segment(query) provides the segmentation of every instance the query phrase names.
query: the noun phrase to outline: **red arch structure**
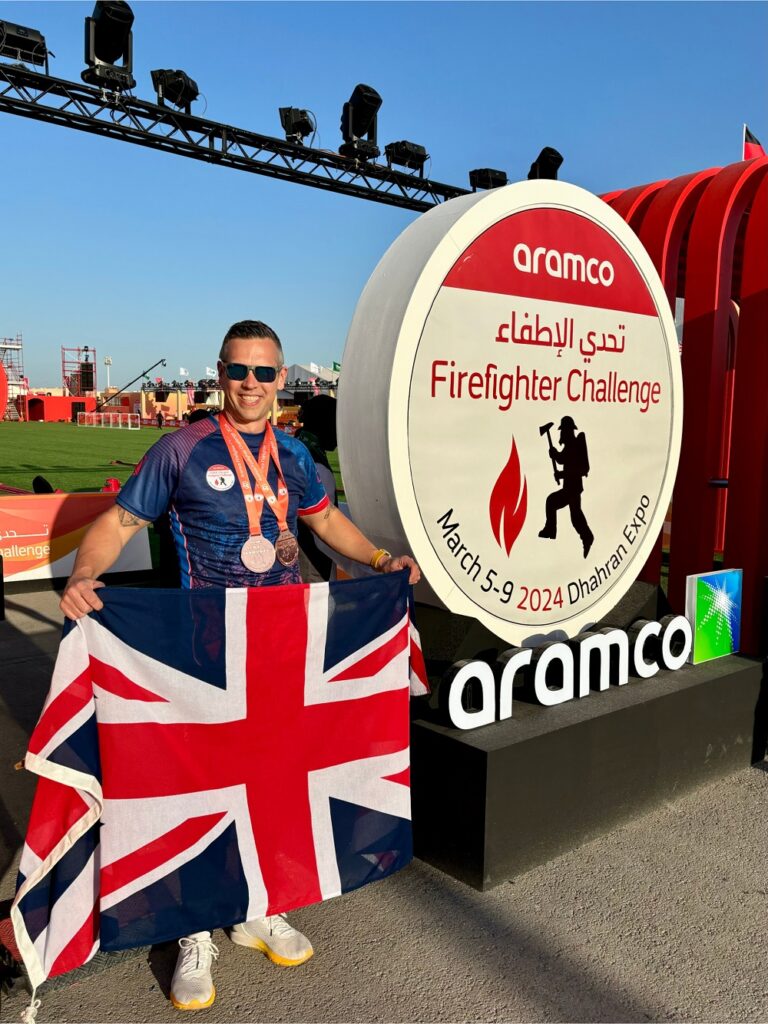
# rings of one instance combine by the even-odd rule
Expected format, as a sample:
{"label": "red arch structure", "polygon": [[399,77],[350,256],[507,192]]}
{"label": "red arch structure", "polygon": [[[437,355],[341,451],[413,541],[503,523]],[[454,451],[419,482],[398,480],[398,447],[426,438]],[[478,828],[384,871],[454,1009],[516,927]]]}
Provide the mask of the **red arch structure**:
{"label": "red arch structure", "polygon": [[[672,307],[677,298],[684,298],[683,350],[684,414],[682,450],[674,496],[669,572],[669,597],[675,611],[683,611],[686,575],[710,570],[716,550],[723,548],[725,567],[744,568],[742,650],[753,655],[761,652],[768,555],[768,157],[763,157],[609,194],[603,197],[635,230],[657,267]],[[641,574],[643,579],[659,582],[661,567],[661,538]]]}

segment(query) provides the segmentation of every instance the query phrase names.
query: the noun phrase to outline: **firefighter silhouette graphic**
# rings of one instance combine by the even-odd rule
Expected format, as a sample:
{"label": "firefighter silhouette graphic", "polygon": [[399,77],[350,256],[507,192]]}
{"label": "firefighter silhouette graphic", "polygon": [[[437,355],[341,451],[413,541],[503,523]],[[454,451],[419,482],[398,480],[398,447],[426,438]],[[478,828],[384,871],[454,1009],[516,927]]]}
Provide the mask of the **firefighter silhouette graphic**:
{"label": "firefighter silhouette graphic", "polygon": [[539,432],[542,437],[546,434],[549,445],[549,456],[552,462],[556,482],[561,486],[547,496],[546,503],[546,519],[544,527],[539,533],[540,538],[555,539],[557,535],[557,516],[560,509],[569,507],[571,523],[582,541],[584,559],[588,554],[594,540],[594,536],[588,524],[581,506],[581,496],[584,490],[583,479],[588,476],[590,468],[585,433],[577,433],[577,427],[572,418],[566,415],[562,418],[558,429],[561,446],[559,450],[553,445],[550,432],[555,423],[550,422],[540,427]]}

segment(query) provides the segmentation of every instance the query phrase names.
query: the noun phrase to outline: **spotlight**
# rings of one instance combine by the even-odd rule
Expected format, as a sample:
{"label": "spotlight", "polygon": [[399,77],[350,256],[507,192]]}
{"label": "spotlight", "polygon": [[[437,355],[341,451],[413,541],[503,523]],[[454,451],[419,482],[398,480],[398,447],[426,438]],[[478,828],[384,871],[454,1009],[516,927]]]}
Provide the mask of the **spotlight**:
{"label": "spotlight", "polygon": [[197,83],[181,70],[156,69],[151,72],[152,84],[157,94],[158,104],[162,106],[167,102],[190,114],[191,103],[195,101],[199,95]]}
{"label": "spotlight", "polygon": [[344,142],[339,148],[339,154],[364,162],[377,157],[381,154],[376,144],[377,113],[382,103],[382,99],[375,89],[364,84],[357,84],[349,100],[343,105],[340,127]]}
{"label": "spotlight", "polygon": [[385,145],[385,152],[389,167],[393,164],[416,170],[423,176],[424,163],[429,159],[429,155],[424,147],[404,140]]}
{"label": "spotlight", "polygon": [[[85,19],[85,61],[89,67],[80,75],[86,83],[99,86],[109,86],[115,89],[132,89],[136,84],[132,74],[132,35],[131,28],[134,18],[131,8],[124,0],[97,0],[91,17]],[[118,65],[117,60],[123,61]]]}
{"label": "spotlight", "polygon": [[507,174],[503,171],[490,168],[480,168],[469,171],[469,183],[474,193],[479,189],[484,190],[506,186],[508,179]]}
{"label": "spotlight", "polygon": [[558,170],[563,161],[563,157],[558,151],[551,147],[545,147],[531,165],[528,175],[528,180],[539,179],[557,180],[558,174]]}
{"label": "spotlight", "polygon": [[279,114],[282,127],[285,133],[286,141],[301,144],[306,136],[310,135],[315,129],[314,117],[308,110],[290,107],[279,107]]}
{"label": "spotlight", "polygon": [[5,21],[0,21],[0,56],[8,57],[26,63],[43,66],[48,74],[48,52],[44,36],[36,30],[18,25]]}

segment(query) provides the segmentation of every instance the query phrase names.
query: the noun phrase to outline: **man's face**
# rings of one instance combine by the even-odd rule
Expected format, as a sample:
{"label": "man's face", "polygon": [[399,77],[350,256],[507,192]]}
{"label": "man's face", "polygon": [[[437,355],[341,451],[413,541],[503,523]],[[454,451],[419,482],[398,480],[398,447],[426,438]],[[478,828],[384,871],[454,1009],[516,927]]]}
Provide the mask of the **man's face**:
{"label": "man's face", "polygon": [[[219,361],[218,366],[220,383],[223,391],[225,409],[238,428],[245,432],[261,432],[275,400],[277,392],[285,382],[287,367],[281,367],[273,383],[259,383],[251,371],[243,381],[230,380],[225,373],[225,364]],[[278,349],[271,339],[263,338],[231,339],[227,344],[226,355],[227,363],[240,363],[251,366],[268,366],[278,368],[280,362]]]}

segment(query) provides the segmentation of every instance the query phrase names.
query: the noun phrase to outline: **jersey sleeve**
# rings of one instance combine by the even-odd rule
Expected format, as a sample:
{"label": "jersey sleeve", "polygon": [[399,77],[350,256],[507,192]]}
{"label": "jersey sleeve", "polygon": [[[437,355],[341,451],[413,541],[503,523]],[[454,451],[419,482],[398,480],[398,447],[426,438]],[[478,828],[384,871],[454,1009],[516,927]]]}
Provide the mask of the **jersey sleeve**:
{"label": "jersey sleeve", "polygon": [[336,486],[335,477],[329,468],[321,464],[316,464],[316,470],[319,478],[331,502],[335,504]]}
{"label": "jersey sleeve", "polygon": [[314,514],[324,510],[330,503],[329,497],[319,477],[317,469],[311,455],[304,445],[297,442],[299,448],[298,459],[306,477],[307,483],[304,493],[299,503],[298,512],[299,517]]}
{"label": "jersey sleeve", "polygon": [[171,504],[178,485],[179,475],[179,463],[177,453],[165,437],[152,446],[139,463],[131,476],[118,493],[117,504],[139,518],[152,522],[167,512]]}

